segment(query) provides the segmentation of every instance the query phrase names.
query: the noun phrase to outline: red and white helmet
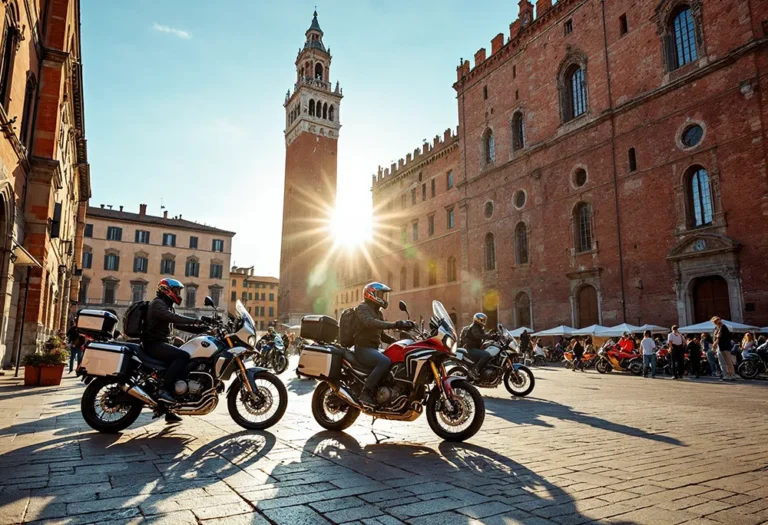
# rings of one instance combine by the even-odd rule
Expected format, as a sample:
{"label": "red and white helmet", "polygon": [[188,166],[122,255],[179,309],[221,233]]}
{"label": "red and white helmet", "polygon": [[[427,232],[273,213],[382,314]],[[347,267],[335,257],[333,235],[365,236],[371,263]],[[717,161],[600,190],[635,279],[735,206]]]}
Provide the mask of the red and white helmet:
{"label": "red and white helmet", "polygon": [[176,305],[180,305],[182,301],[181,292],[185,286],[180,281],[170,278],[166,278],[159,281],[157,291],[158,296],[165,296],[172,300]]}
{"label": "red and white helmet", "polygon": [[378,282],[373,282],[366,285],[363,290],[363,298],[385,309],[388,307],[389,301],[389,294],[392,290],[387,286]]}

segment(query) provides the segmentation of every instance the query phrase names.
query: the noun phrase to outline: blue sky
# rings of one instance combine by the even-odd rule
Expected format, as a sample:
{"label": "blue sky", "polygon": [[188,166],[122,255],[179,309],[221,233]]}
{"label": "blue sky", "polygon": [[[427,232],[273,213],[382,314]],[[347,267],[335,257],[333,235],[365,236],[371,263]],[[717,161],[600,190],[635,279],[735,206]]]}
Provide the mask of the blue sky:
{"label": "blue sky", "polygon": [[460,57],[470,59],[481,46],[490,49],[490,39],[499,32],[508,33],[508,25],[517,15],[517,1],[505,0],[388,1],[348,0],[328,1],[178,0],[82,1],[82,41],[85,83],[86,125],[93,191],[91,205],[110,204],[137,212],[140,203],[148,203],[150,213],[160,214],[161,199],[170,214],[236,231],[233,246],[233,265],[254,266],[257,273],[278,276],[284,163],[284,96],[295,80],[295,59],[316,4],[325,42],[333,54],[331,81],[339,80],[344,91],[339,149],[339,204],[369,211],[371,176],[379,165],[387,165],[458,122],[453,84]]}

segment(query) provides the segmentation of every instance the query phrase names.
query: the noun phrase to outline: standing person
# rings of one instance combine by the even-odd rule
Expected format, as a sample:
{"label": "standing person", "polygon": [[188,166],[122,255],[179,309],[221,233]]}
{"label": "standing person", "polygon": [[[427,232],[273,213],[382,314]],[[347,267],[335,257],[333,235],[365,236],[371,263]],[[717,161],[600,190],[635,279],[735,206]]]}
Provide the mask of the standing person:
{"label": "standing person", "polygon": [[689,355],[690,373],[690,377],[700,378],[701,347],[697,339],[695,334],[688,334],[687,339],[687,345],[686,347]]}
{"label": "standing person", "polygon": [[721,375],[721,371],[714,352],[711,336],[706,333],[702,333],[700,337],[701,344],[704,351],[706,355],[710,368],[710,375],[713,377]]}
{"label": "standing person", "polygon": [[571,371],[575,372],[577,368],[583,372],[584,372],[584,365],[582,360],[584,353],[584,348],[579,338],[575,337],[571,340],[570,348],[574,354],[574,365]]}
{"label": "standing person", "polygon": [[670,349],[671,363],[674,379],[681,379],[684,375],[684,338],[678,331],[678,326],[673,324],[672,330],[667,339]]}
{"label": "standing person", "polygon": [[529,357],[531,348],[530,336],[525,329],[520,336],[520,351],[524,357]]}
{"label": "standing person", "polygon": [[735,380],[735,372],[732,357],[731,347],[732,341],[732,336],[730,330],[722,322],[720,317],[715,316],[711,320],[715,326],[714,337],[714,345],[717,349],[722,375],[721,380],[726,381],[731,381]]}
{"label": "standing person", "polygon": [[650,330],[646,330],[640,344],[643,356],[643,377],[648,377],[648,369],[650,365],[650,377],[655,379],[656,367],[656,357],[657,345],[653,338]]}
{"label": "standing person", "polygon": [[86,341],[84,336],[83,336],[78,333],[75,337],[73,341],[70,346],[69,369],[69,373],[73,373],[73,366],[75,359],[77,363],[77,368],[79,368],[81,364],[83,356],[83,352]]}

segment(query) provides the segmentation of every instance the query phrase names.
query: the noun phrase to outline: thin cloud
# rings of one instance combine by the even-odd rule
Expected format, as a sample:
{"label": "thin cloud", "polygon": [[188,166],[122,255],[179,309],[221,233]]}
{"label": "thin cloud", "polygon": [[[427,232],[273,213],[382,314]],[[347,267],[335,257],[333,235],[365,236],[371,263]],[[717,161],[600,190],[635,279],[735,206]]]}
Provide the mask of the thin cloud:
{"label": "thin cloud", "polygon": [[170,34],[179,38],[184,39],[191,39],[192,36],[189,32],[179,29],[171,27],[166,25],[162,25],[155,22],[152,27],[156,31],[165,33]]}

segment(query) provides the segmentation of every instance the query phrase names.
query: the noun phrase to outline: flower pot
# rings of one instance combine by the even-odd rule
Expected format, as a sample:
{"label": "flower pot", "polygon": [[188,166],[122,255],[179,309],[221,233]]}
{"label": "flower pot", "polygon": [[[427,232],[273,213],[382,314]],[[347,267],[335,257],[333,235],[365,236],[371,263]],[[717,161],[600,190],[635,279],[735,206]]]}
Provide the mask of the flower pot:
{"label": "flower pot", "polygon": [[65,365],[61,364],[59,365],[42,365],[40,368],[40,386],[51,386],[60,385],[62,378]]}
{"label": "flower pot", "polygon": [[40,381],[40,366],[25,365],[24,370],[24,386],[35,386],[39,385]]}

